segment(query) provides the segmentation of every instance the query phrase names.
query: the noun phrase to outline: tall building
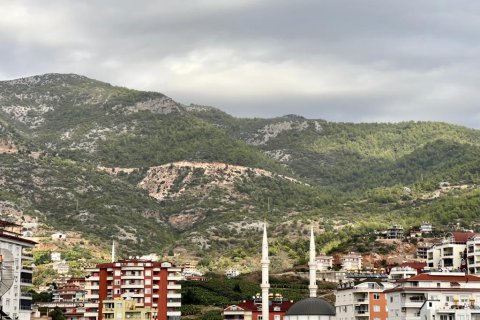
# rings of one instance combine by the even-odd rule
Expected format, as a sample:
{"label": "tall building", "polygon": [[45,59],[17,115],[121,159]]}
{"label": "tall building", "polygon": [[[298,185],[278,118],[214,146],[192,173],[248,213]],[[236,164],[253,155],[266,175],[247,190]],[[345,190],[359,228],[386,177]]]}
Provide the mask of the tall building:
{"label": "tall building", "polygon": [[393,288],[395,285],[389,282],[376,280],[366,280],[362,281],[359,281],[343,283],[338,286],[336,293],[336,320],[387,320],[388,318],[387,302],[384,290]]}
{"label": "tall building", "polygon": [[138,307],[144,308],[153,312],[158,320],[176,320],[180,319],[181,313],[180,309],[181,305],[181,286],[178,282],[182,278],[180,269],[167,262],[162,263],[158,262],[139,260],[124,260],[119,262],[101,264],[97,265],[95,269],[90,269],[90,275],[87,279],[85,288],[87,292],[85,297],[89,302],[85,302],[85,318],[88,320],[103,320],[103,303],[105,300],[124,299],[134,301]]}
{"label": "tall building", "polygon": [[0,240],[2,284],[4,287],[8,280],[7,269],[11,269],[13,273],[10,275],[11,279],[11,286],[1,297],[2,319],[8,319],[29,320],[32,308],[32,295],[28,292],[32,285],[32,267],[27,265],[32,263],[33,259],[32,254],[27,252],[35,246],[36,242],[28,239],[22,238],[20,233],[15,231],[21,226],[5,221],[0,221]]}

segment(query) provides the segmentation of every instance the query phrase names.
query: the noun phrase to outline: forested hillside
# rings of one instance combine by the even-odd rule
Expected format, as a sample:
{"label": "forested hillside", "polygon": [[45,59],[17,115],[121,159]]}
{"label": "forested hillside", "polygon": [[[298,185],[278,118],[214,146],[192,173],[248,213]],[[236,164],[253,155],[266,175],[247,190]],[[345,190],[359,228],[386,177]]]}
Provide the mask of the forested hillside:
{"label": "forested hillside", "polygon": [[[231,263],[247,264],[258,252],[259,229],[262,221],[267,219],[272,237],[272,249],[282,258],[275,262],[279,268],[303,261],[308,227],[312,223],[318,231],[318,246],[324,251],[369,250],[386,252],[392,248],[373,245],[368,233],[397,222],[408,228],[423,220],[432,221],[440,231],[457,222],[474,229],[480,215],[478,204],[480,157],[480,131],[450,124],[431,122],[375,123],[335,123],[320,119],[314,120],[292,115],[269,119],[235,118],[215,108],[196,105],[185,106],[160,93],[139,91],[117,87],[78,75],[48,74],[40,76],[0,82],[0,205],[16,207],[29,215],[36,216],[60,230],[75,230],[98,242],[114,239],[119,241],[123,253],[180,251],[203,258],[203,264],[223,267]],[[441,189],[438,184],[447,181],[452,188]]]}

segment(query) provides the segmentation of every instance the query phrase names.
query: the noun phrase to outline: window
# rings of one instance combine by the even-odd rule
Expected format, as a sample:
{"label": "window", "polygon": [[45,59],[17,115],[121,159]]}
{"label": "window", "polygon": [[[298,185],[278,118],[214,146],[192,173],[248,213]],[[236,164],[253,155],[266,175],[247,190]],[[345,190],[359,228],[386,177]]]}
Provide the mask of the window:
{"label": "window", "polygon": [[376,305],[373,306],[373,311],[376,312],[380,312],[380,306]]}
{"label": "window", "polygon": [[394,296],[390,297],[390,302],[393,303],[393,297]]}
{"label": "window", "polygon": [[280,315],[274,315],[274,320],[280,320]]}
{"label": "window", "polygon": [[121,274],[121,270],[115,270],[114,275],[116,276],[120,276]]}
{"label": "window", "polygon": [[151,293],[151,289],[149,288],[145,288],[145,294],[150,294]]}
{"label": "window", "polygon": [[379,300],[380,298],[380,294],[378,293],[374,293],[373,296],[374,301],[375,300]]}
{"label": "window", "polygon": [[151,303],[151,298],[149,297],[145,297],[145,303]]}
{"label": "window", "polygon": [[145,279],[145,285],[151,285],[151,279]]}
{"label": "window", "polygon": [[151,276],[151,270],[145,270],[145,276]]}
{"label": "window", "polygon": [[260,315],[258,315],[257,318],[257,320],[262,320],[262,316]]}

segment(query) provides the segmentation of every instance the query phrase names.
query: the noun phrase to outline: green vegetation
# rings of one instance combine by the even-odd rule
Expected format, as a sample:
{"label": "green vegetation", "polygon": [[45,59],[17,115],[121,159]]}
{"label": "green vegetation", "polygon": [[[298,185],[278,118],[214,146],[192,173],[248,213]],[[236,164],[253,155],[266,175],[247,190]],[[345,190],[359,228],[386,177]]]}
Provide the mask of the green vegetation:
{"label": "green vegetation", "polygon": [[[59,230],[79,231],[94,244],[107,246],[113,238],[119,242],[121,252],[126,255],[150,252],[172,254],[179,247],[202,258],[204,267],[225,268],[232,264],[251,266],[250,260],[258,254],[259,222],[267,219],[272,241],[271,249],[279,259],[275,262],[278,269],[304,263],[309,224],[314,223],[326,231],[317,235],[317,245],[323,251],[329,253],[350,251],[386,253],[393,248],[374,242],[374,232],[395,223],[409,228],[425,220],[431,221],[441,233],[457,222],[465,227],[479,230],[480,131],[453,125],[431,122],[407,122],[392,124],[367,124],[335,123],[290,115],[271,119],[238,119],[211,107],[200,111],[179,104],[159,93],[130,90],[75,75],[46,75],[22,82],[0,82],[0,140],[18,148],[18,154],[0,154],[0,201],[38,218]],[[235,180],[233,187],[219,183],[210,189],[205,187],[213,178],[200,169],[182,172],[174,180],[169,196],[158,202],[137,186],[150,167],[182,160],[228,163],[272,171],[271,177],[246,174]],[[217,305],[238,299],[247,292],[253,294],[246,283],[224,283],[226,292],[213,295],[207,284],[190,289],[198,303]],[[90,254],[83,246],[76,246],[64,252],[70,263]],[[97,170],[97,165],[134,168],[132,173],[107,174]],[[46,252],[36,252],[34,259],[39,268],[50,261]],[[453,188],[438,189],[440,181],[447,181]]]}

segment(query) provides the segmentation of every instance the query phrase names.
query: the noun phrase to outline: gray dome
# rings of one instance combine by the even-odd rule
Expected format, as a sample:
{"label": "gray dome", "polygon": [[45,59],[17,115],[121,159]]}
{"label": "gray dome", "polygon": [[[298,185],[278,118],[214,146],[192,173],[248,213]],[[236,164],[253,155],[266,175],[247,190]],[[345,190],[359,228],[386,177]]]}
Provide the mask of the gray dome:
{"label": "gray dome", "polygon": [[334,316],[336,313],[335,309],[330,303],[323,299],[310,297],[299,301],[292,306],[286,313],[286,316],[309,315],[323,315]]}

